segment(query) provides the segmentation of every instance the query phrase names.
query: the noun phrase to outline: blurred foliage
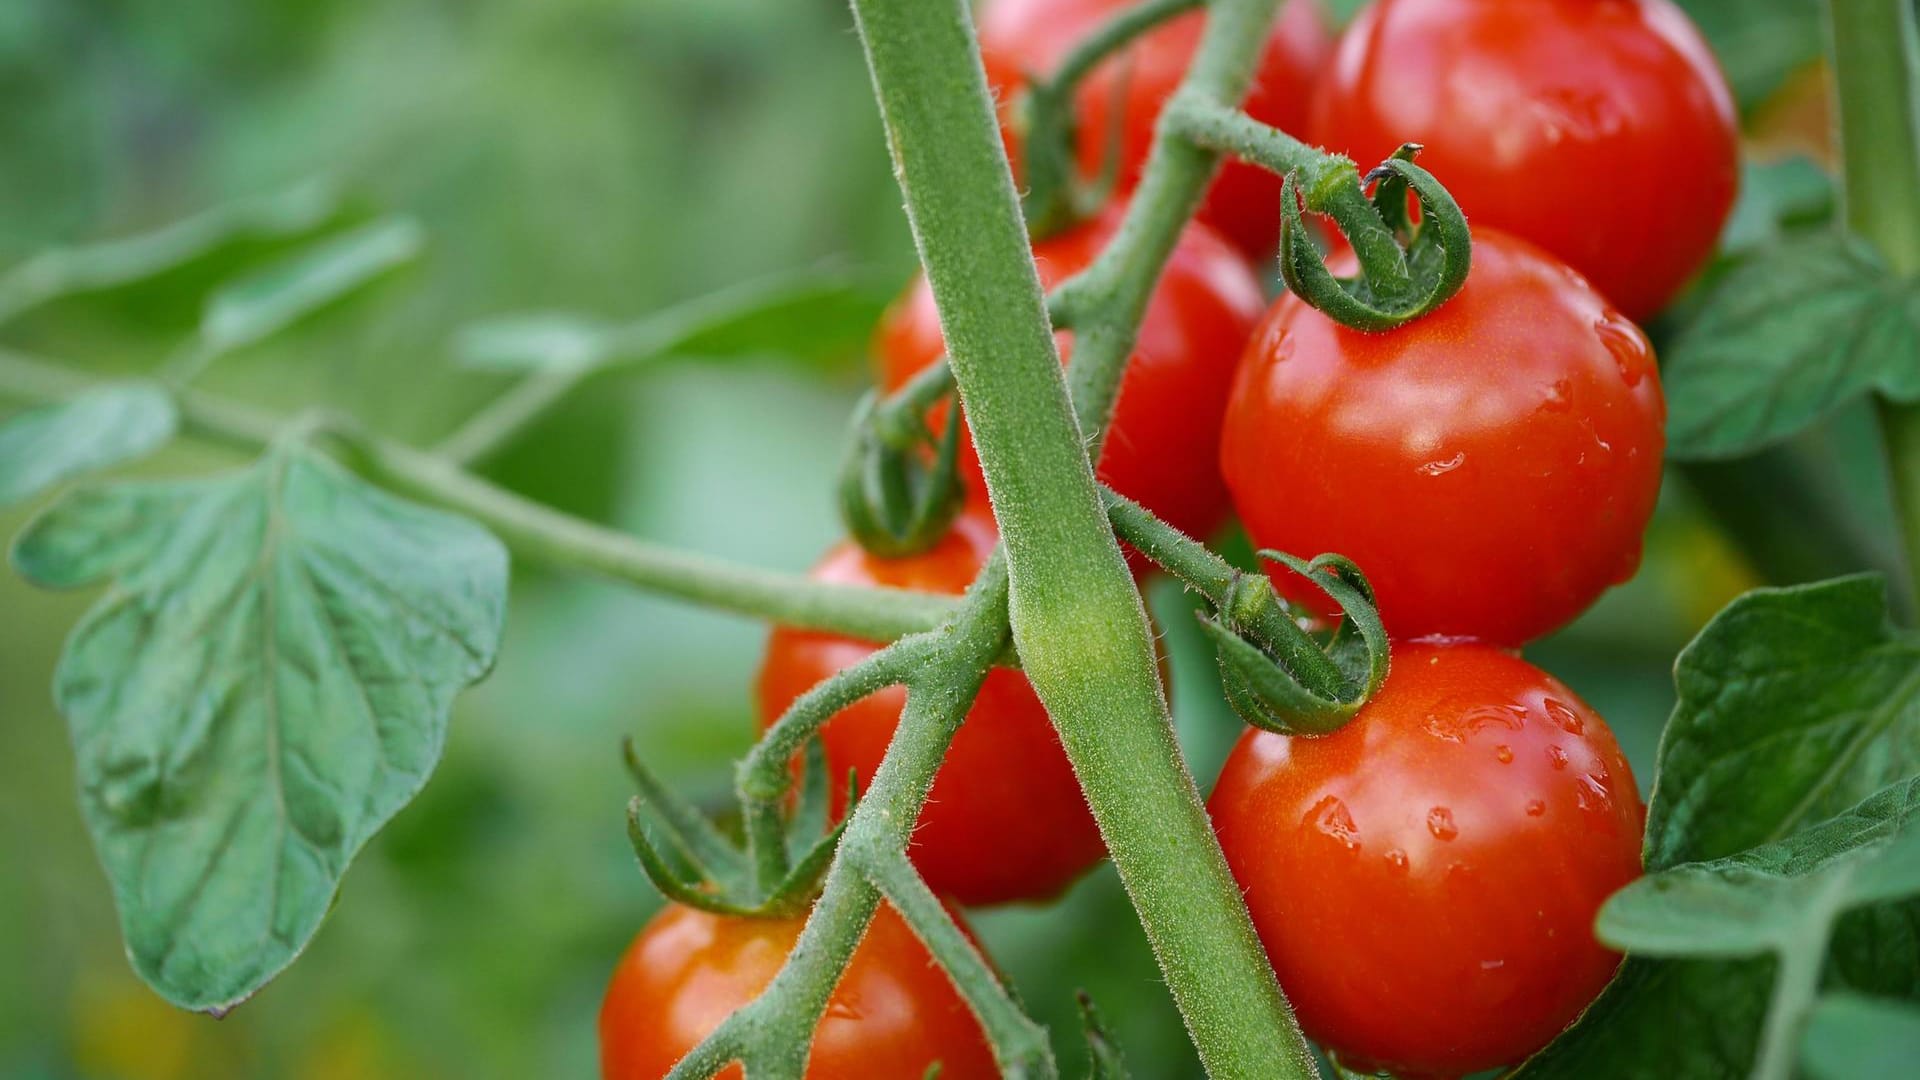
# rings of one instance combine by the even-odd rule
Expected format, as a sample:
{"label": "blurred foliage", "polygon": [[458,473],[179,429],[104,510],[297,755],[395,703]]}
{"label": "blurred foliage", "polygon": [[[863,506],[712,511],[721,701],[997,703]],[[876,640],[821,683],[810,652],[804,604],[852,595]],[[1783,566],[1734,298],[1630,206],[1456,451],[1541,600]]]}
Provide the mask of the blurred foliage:
{"label": "blurred foliage", "polygon": [[[269,405],[333,404],[403,438],[436,439],[506,382],[452,363],[456,332],[481,318],[550,309],[621,323],[729,284],[832,258],[902,280],[913,258],[848,15],[839,0],[304,0],[298,3],[11,0],[0,7],[0,269],[49,246],[126,235],[225,201],[324,176],[349,193],[348,220],[405,213],[426,228],[425,256],[288,335],[220,359],[208,383]],[[131,975],[74,797],[71,752],[48,693],[54,657],[87,598],[38,592],[0,574],[0,860],[0,1079],[588,1077],[601,984],[619,951],[657,904],[625,845],[619,737],[634,733],[648,761],[694,796],[717,804],[750,731],[749,690],[763,629],[600,585],[519,568],[499,669],[458,707],[445,760],[422,796],[376,839],[346,879],[339,905],[303,960],[257,998],[221,1022],[168,1009]],[[503,483],[646,536],[768,566],[801,569],[834,537],[830,477],[862,371],[851,357],[839,364],[671,363],[603,381],[490,467]],[[1679,486],[1670,484],[1641,575],[1533,655],[1608,715],[1646,782],[1659,729],[1672,706],[1672,655],[1716,609],[1755,579]],[[1071,1076],[1086,1056],[1073,990],[1090,990],[1135,1075],[1168,1079],[1198,1072],[1113,873],[1103,868],[1054,906],[981,913],[975,924],[1024,999],[1054,1032]],[[5,343],[106,372],[150,371],[193,331],[210,288],[287,253],[289,237],[234,243],[151,286],[63,299],[5,328]],[[1750,107],[1818,51],[1812,0],[1690,0]],[[1173,666],[1176,716],[1203,787],[1238,734],[1180,588],[1160,581],[1151,595]],[[1876,518],[1871,446],[1838,424],[1833,470]],[[232,463],[216,452],[186,446],[138,471],[181,474]],[[26,510],[0,514],[0,534],[16,533]]]}

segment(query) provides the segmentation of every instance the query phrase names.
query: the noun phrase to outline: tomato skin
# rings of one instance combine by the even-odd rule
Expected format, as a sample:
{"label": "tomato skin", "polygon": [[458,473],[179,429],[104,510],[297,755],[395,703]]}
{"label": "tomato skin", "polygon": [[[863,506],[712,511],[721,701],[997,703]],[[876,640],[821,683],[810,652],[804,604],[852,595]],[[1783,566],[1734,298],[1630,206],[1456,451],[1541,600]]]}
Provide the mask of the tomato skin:
{"label": "tomato skin", "polygon": [[[961,903],[974,906],[1052,898],[1104,856],[1105,847],[1047,713],[1022,673],[997,668],[988,675],[939,772],[908,851],[931,888]],[[835,547],[812,573],[817,580],[857,585],[884,585],[958,594],[972,580],[998,538],[985,512],[971,507],[937,546],[917,556],[880,560],[849,543]],[[773,632],[756,687],[760,725],[771,726],[794,700],[818,682],[875,652],[873,644],[838,636],[780,628]],[[905,706],[906,690],[893,686],[834,715],[822,735],[832,773],[833,813],[844,812],[846,774],[853,769],[863,789],[871,783]]]}
{"label": "tomato skin", "polygon": [[[1291,296],[1278,301],[1251,342],[1239,373],[1221,442],[1222,469],[1241,517],[1258,546],[1304,555],[1335,551],[1356,560],[1376,589],[1382,619],[1397,639],[1444,634],[1518,646],[1568,622],[1638,567],[1644,530],[1658,496],[1664,440],[1664,402],[1652,351],[1644,335],[1571,270],[1532,246],[1488,228],[1475,228],[1473,271],[1460,293],[1435,312],[1391,332],[1368,334],[1342,327]],[[1276,588],[1312,606],[1325,603],[1316,590],[1286,569],[1273,567]]]}
{"label": "tomato skin", "polygon": [[[1133,190],[1150,149],[1154,125],[1165,103],[1177,89],[1204,32],[1204,13],[1196,11],[1168,20],[1107,61],[1080,83],[1075,96],[1077,165],[1084,177],[1099,176],[1117,118],[1120,125],[1119,193]],[[999,105],[1002,130],[1017,174],[1020,170],[1020,140],[1014,136],[1016,101],[1034,73],[1050,75],[1081,39],[1133,4],[1134,0],[989,0],[978,14],[978,32],[984,66]],[[1319,0],[1289,0],[1274,23],[1243,107],[1254,118],[1293,133],[1305,131],[1313,81],[1334,48],[1330,19]],[[1278,241],[1280,177],[1239,161],[1228,161],[1210,189],[1197,217],[1252,257],[1271,254]]]}
{"label": "tomato skin", "polygon": [[[775,976],[800,934],[805,918],[753,919],[723,916],[671,903],[642,930],[618,963],[599,1015],[602,1080],[659,1080],[734,1010],[751,1002]],[[807,1080],[857,1080],[877,1076],[919,1077],[937,1060],[944,1078],[988,1080],[999,1075],[985,1037],[968,1007],[904,921],[890,906],[882,904],[833,994],[816,1034],[806,1074]],[[718,1074],[722,1080],[741,1080],[743,1070],[736,1064]]]}
{"label": "tomato skin", "polygon": [[1385,684],[1349,725],[1330,736],[1296,739],[1251,729],[1233,749],[1209,803],[1215,827],[1271,961],[1306,1031],[1355,1065],[1423,1076],[1456,1076],[1518,1061],[1551,1040],[1605,985],[1620,959],[1594,940],[1592,922],[1605,897],[1639,876],[1644,812],[1627,762],[1603,720],[1558,681],[1516,656],[1488,645],[1398,643]]}
{"label": "tomato skin", "polygon": [[1665,306],[1710,255],[1735,198],[1738,181],[1738,132],[1733,100],[1716,60],[1693,24],[1668,0],[1378,0],[1351,23],[1316,89],[1311,125],[1312,141],[1352,156],[1365,167],[1408,141],[1425,144],[1420,162],[1445,184],[1475,226],[1492,225],[1535,242],[1578,269],[1631,318],[1644,319]]}
{"label": "tomato skin", "polygon": [[[1245,259],[1203,226],[1189,225],[1183,232],[1150,301],[1116,401],[1112,428],[1099,461],[1099,478],[1188,533],[1205,537],[1223,521],[1229,504],[1214,453],[1236,365],[1265,302],[1259,283]],[[945,354],[937,310],[924,277],[917,277],[882,319],[873,344],[882,385],[890,392]],[[1034,252],[1042,283],[1050,288],[1092,263],[1111,238],[1122,217],[1117,207],[1096,220],[1037,242]],[[963,452],[963,468],[972,494],[985,495],[979,465],[969,440]],[[1070,348],[1071,332],[1057,334],[1064,360]],[[942,410],[934,423],[945,423]]]}

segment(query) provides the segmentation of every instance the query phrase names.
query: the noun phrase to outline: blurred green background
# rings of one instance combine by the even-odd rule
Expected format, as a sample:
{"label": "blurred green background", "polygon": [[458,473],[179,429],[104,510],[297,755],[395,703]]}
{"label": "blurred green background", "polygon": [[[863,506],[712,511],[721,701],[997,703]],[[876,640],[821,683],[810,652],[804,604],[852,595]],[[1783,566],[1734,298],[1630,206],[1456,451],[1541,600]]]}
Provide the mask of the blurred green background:
{"label": "blurred green background", "polygon": [[[465,321],[542,307],[627,318],[734,281],[835,256],[903,281],[913,258],[848,14],[840,0],[201,0],[177,4],[63,0],[0,3],[0,268],[48,245],[119,235],[319,174],[341,182],[361,214],[406,211],[430,230],[425,260],[275,342],[221,361],[209,383],[266,404],[330,403],[404,438],[436,438],[503,384],[451,366],[448,342]],[[621,828],[628,787],[616,750],[624,734],[685,790],[717,802],[750,730],[749,687],[764,631],[755,625],[516,566],[516,592],[499,669],[461,702],[445,759],[429,788],[364,852],[306,957],[224,1021],[173,1011],[142,987],[124,961],[109,898],[75,807],[69,748],[47,688],[61,641],[88,598],[40,593],[0,574],[0,1077],[11,1079],[590,1077],[598,996],[616,955],[659,902],[636,868]],[[491,470],[517,489],[649,537],[775,568],[803,569],[837,533],[827,487],[845,416],[866,375],[855,357],[838,366],[678,364],[599,384]],[[1676,648],[1752,576],[1672,483],[1640,578],[1535,654],[1609,716],[1647,781]],[[1142,1078],[1198,1073],[1111,870],[1101,869],[1056,907],[981,914],[981,936],[1076,1062],[1072,990],[1090,988]],[[148,370],[191,328],[207,286],[275,252],[261,244],[235,246],[153,285],[61,302],[7,327],[0,341],[98,370]],[[1817,50],[1806,2],[1699,5],[1747,104],[1759,102]],[[1177,717],[1204,785],[1235,734],[1176,590],[1159,582],[1152,594],[1174,654]],[[141,469],[175,474],[229,464],[218,452],[182,447]],[[25,511],[0,516],[0,534],[17,531]]]}

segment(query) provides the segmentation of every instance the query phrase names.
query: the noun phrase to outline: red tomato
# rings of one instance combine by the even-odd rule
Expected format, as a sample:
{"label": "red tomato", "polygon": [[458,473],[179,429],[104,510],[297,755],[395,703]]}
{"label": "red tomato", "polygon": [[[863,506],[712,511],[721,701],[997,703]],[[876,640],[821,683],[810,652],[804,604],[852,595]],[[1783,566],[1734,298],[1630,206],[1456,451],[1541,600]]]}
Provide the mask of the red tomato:
{"label": "red tomato", "polygon": [[[1103,843],[1048,716],[1023,674],[998,668],[990,673],[945,759],[915,831],[909,854],[933,889],[967,905],[982,905],[1053,897],[1105,855]],[[958,594],[973,579],[994,546],[996,534],[985,512],[973,507],[938,545],[922,554],[891,560],[876,558],[850,543],[835,547],[812,573],[817,580],[847,584],[892,586]],[[756,688],[762,727],[772,724],[796,698],[819,682],[873,653],[874,645],[842,637],[782,628],[774,630]],[[863,787],[872,781],[905,705],[905,689],[895,687],[869,697],[831,718],[822,735],[833,776],[834,811],[843,812],[846,773],[854,769]]]}
{"label": "red tomato", "polygon": [[[723,916],[670,904],[636,937],[614,972],[599,1017],[602,1080],[658,1080],[734,1011],[750,1002],[772,981],[798,937],[805,919],[752,919]],[[871,1077],[921,1077],[936,1060],[946,1080],[988,1079],[999,1075],[983,1033],[966,1004],[908,926],[891,907],[882,904],[835,990],[817,1030],[806,1074],[807,1080],[864,1080]],[[740,1080],[743,1072],[737,1064],[718,1074],[724,1080]]]}
{"label": "red tomato", "polygon": [[1684,14],[1668,0],[1380,0],[1354,20],[1319,84],[1313,103],[1312,140],[1370,165],[1407,141],[1426,144],[1420,162],[1447,186],[1475,226],[1492,225],[1531,240],[1577,268],[1629,315],[1641,320],[1663,307],[1710,255],[1734,200],[1738,179],[1737,127],[1732,97],[1708,47]]}
{"label": "red tomato", "polygon": [[[1080,84],[1075,99],[1078,165],[1087,177],[1099,175],[1119,112],[1121,192],[1131,191],[1147,156],[1158,114],[1184,76],[1204,29],[1204,14],[1197,11],[1169,20],[1096,69]],[[1035,73],[1051,74],[1076,43],[1137,0],[990,0],[978,14],[978,32],[985,68],[1000,105],[1002,128],[1018,173],[1021,147],[1013,132],[1016,98]],[[1332,34],[1320,0],[1289,0],[1272,28],[1244,108],[1252,117],[1295,134],[1304,131],[1313,80],[1333,47]],[[1278,238],[1280,179],[1273,174],[1238,161],[1225,163],[1198,216],[1248,254],[1257,257],[1273,252]]]}
{"label": "red tomato", "polygon": [[1229,757],[1209,805],[1219,837],[1276,972],[1306,1031],[1356,1067],[1423,1076],[1456,1076],[1520,1060],[1549,1041],[1604,987],[1619,960],[1593,937],[1592,923],[1603,900],[1639,875],[1644,812],[1627,762],[1602,719],[1558,681],[1510,653],[1479,644],[1397,644],[1387,682],[1350,724],[1331,736],[1302,739],[1249,730]]}
{"label": "red tomato", "polygon": [[[1439,634],[1517,645],[1563,625],[1636,569],[1661,480],[1664,404],[1654,359],[1645,336],[1572,271],[1534,247],[1490,229],[1478,228],[1470,277],[1457,296],[1433,313],[1390,332],[1373,334],[1346,329],[1291,296],[1278,301],[1251,342],[1235,387],[1221,442],[1222,468],[1241,516],[1258,545],[1303,555],[1336,551],[1355,560],[1376,588],[1382,618],[1397,639]],[[1323,601],[1310,585],[1280,567],[1274,583],[1285,594],[1315,606]]]}
{"label": "red tomato", "polygon": [[[1264,302],[1259,284],[1246,260],[1206,228],[1190,225],[1181,235],[1150,302],[1116,402],[1112,428],[1097,469],[1102,480],[1188,533],[1205,536],[1222,522],[1228,505],[1214,452],[1235,368]],[[875,345],[883,387],[893,391],[945,353],[936,306],[922,276],[892,305],[877,331]],[[1117,209],[1097,220],[1038,242],[1034,248],[1042,282],[1051,287],[1089,265],[1105,246],[1121,218]],[[984,493],[978,462],[968,442],[964,465],[973,493]],[[1073,335],[1059,334],[1063,358]]]}

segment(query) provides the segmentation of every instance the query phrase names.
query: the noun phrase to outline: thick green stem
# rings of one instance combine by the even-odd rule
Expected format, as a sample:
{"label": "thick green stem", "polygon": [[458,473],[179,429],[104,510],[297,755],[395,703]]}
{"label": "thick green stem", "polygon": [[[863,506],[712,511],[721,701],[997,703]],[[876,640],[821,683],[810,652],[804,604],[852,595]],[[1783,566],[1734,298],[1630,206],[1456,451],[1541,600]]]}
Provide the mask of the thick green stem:
{"label": "thick green stem", "polygon": [[[1012,632],[1023,666],[1057,728],[1205,1065],[1214,1077],[1283,1078],[1313,1076],[1313,1061],[1268,966],[1173,737],[1143,606],[1106,520],[1061,369],[964,1],[853,0],[899,178],[1010,560]],[[1163,136],[1116,244],[1133,265],[1107,264],[1112,281],[1146,285],[1116,290],[1096,360],[1126,357],[1154,278],[1214,169],[1215,154]],[[1244,92],[1275,0],[1216,0],[1188,83],[1234,101]],[[1118,380],[1117,363],[1087,362],[1096,334],[1081,335],[1074,367],[1091,369],[1079,398],[1090,417],[1105,417]]]}
{"label": "thick green stem", "polygon": [[[955,610],[954,599],[907,590],[830,585],[799,576],[744,567],[646,542],[541,505],[478,478],[437,457],[343,426],[322,424],[340,430],[359,468],[369,479],[423,502],[467,515],[490,529],[523,558],[561,568],[588,571],[662,595],[797,627],[837,632],[880,643],[933,627]],[[173,393],[185,432],[249,453],[264,448],[289,430],[290,419],[192,389]],[[100,378],[0,349],[0,397],[36,403],[62,400],[102,383]]]}
{"label": "thick green stem", "polygon": [[[1849,228],[1876,246],[1895,273],[1910,277],[1920,273],[1920,29],[1912,0],[1830,0],[1827,5],[1845,177],[1844,205]],[[1912,582],[1920,589],[1920,407],[1881,400],[1879,410],[1895,502]]]}

